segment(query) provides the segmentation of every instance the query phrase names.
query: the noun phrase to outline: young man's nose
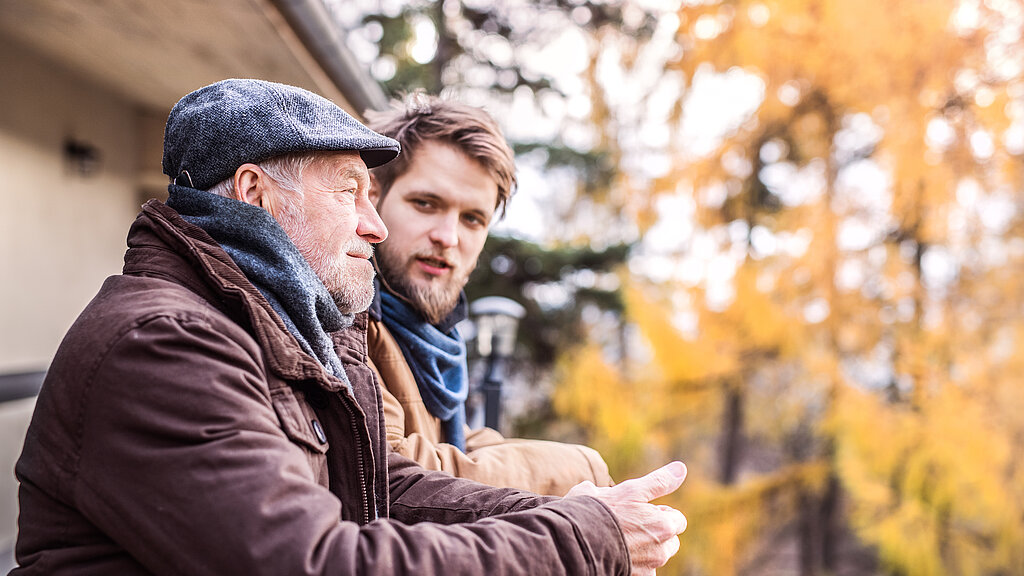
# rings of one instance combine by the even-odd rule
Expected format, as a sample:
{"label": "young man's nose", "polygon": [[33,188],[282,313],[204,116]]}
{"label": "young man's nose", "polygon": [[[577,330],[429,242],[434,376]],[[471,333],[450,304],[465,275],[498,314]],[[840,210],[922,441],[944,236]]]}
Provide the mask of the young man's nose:
{"label": "young man's nose", "polygon": [[430,240],[435,243],[447,248],[453,247],[457,245],[459,240],[458,235],[458,214],[445,214],[434,222],[430,230]]}
{"label": "young man's nose", "polygon": [[371,243],[378,243],[384,241],[388,235],[388,231],[386,226],[376,210],[372,202],[367,199],[364,199],[358,202],[357,207],[358,222],[356,232],[360,237]]}

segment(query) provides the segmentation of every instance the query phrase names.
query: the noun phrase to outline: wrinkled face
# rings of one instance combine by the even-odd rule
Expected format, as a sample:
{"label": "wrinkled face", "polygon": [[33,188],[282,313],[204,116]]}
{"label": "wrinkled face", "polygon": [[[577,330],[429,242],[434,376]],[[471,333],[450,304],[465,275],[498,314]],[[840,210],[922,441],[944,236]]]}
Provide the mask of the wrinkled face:
{"label": "wrinkled face", "polygon": [[365,310],[372,301],[374,269],[369,259],[373,253],[373,245],[387,237],[387,231],[369,198],[369,176],[365,164],[357,152],[340,152],[325,155],[308,166],[302,173],[302,196],[293,202],[285,202],[276,215],[277,220],[332,295],[342,312],[347,313]]}
{"label": "wrinkled face", "polygon": [[452,311],[483,247],[496,206],[498,193],[497,184],[482,165],[453,146],[428,140],[418,147],[407,171],[394,181],[391,188],[382,199],[376,185],[371,192],[381,217],[391,232],[387,241],[378,248],[377,260],[384,278],[390,285],[411,300],[429,322],[436,324]]}

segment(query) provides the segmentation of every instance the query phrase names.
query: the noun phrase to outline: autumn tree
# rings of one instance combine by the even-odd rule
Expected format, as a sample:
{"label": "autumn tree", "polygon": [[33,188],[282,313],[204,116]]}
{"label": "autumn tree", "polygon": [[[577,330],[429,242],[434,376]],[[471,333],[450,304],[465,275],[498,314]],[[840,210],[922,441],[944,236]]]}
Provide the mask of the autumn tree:
{"label": "autumn tree", "polygon": [[[1020,469],[1019,396],[1014,389],[1024,290],[1012,270],[1021,260],[1020,175],[1021,132],[1020,5],[1012,3],[806,1],[687,3],[675,15],[677,58],[666,63],[664,78],[680,96],[661,119],[668,128],[669,169],[631,190],[641,222],[691,219],[697,223],[677,252],[652,250],[645,280],[636,280],[629,308],[652,359],[645,369],[616,374],[621,386],[665,389],[646,428],[680,440],[697,469],[683,503],[702,532],[685,538],[680,569],[712,574],[755,573],[778,559],[779,542],[796,541],[800,574],[834,573],[875,554],[885,572],[896,574],[1022,574]],[[707,90],[715,91],[717,108],[733,104],[737,120],[709,143],[693,136]],[[574,367],[565,377],[563,410],[598,426],[597,408],[578,409],[587,369]],[[729,93],[730,89],[757,92],[754,107]],[[665,397],[690,421],[665,412]],[[692,439],[711,441],[715,450],[700,449]],[[694,405],[715,416],[695,418]]]}
{"label": "autumn tree", "polygon": [[[666,10],[650,2],[473,2],[401,3],[402,9],[361,21],[377,37],[390,87],[454,90],[470,101],[536,105],[555,130],[517,142],[521,160],[575,173],[547,245],[565,252],[538,258],[531,245],[489,245],[493,286],[509,273],[523,290],[557,284],[578,306],[571,340],[561,342],[554,406],[563,419],[577,424],[608,460],[617,478],[637,474],[674,457],[688,461],[691,476],[673,501],[691,518],[680,555],[663,573],[729,575],[775,572],[809,574],[1024,574],[1024,483],[1021,476],[1024,394],[1021,390],[1024,287],[1016,270],[1024,259],[1021,155],[1024,151],[1023,8],[1014,1],[687,0]],[[620,288],[592,301],[578,283],[587,244],[596,256],[627,243],[623,264],[600,260],[601,285]],[[560,45],[564,51],[544,53],[580,63],[567,75],[539,73],[526,56]],[[410,50],[416,28],[436,33],[435,52],[427,58]]]}

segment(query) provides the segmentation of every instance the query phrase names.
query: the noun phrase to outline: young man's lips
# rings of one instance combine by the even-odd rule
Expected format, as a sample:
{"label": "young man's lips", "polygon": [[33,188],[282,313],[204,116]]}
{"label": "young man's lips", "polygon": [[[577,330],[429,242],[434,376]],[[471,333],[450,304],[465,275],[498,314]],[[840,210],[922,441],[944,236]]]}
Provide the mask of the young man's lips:
{"label": "young man's lips", "polygon": [[446,261],[440,259],[430,258],[417,258],[417,262],[422,270],[433,275],[439,275],[444,273],[451,269],[451,265]]}

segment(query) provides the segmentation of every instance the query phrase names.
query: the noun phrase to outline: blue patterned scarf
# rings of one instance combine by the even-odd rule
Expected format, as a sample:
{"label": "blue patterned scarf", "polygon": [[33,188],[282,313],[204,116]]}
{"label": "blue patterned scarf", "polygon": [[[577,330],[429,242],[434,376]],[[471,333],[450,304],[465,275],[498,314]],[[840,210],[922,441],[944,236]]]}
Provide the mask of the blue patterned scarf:
{"label": "blue patterned scarf", "polygon": [[425,405],[430,413],[441,420],[444,440],[465,452],[465,428],[466,420],[465,405],[469,390],[467,369],[466,346],[457,329],[453,327],[447,333],[426,322],[419,313],[393,294],[381,290],[382,320],[398,343],[413,373]]}
{"label": "blue patterned scarf", "polygon": [[351,326],[354,317],[340,312],[327,289],[277,221],[264,209],[232,199],[182,186],[171,185],[167,205],[176,210],[187,221],[201,228],[220,244],[249,280],[264,296],[306,353],[313,357],[330,373],[351,387],[329,333]]}

